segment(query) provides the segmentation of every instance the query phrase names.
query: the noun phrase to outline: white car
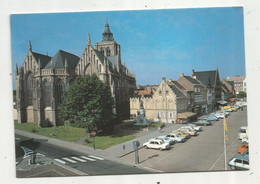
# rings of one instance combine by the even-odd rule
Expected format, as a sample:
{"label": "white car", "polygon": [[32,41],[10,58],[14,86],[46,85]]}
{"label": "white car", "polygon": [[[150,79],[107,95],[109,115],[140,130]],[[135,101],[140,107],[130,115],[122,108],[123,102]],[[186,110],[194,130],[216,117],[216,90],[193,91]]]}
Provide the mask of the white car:
{"label": "white car", "polygon": [[192,129],[192,128],[188,126],[183,126],[185,127],[181,127],[181,128],[177,130],[183,131],[182,130],[186,133],[190,134],[192,136],[197,135],[197,131]]}
{"label": "white car", "polygon": [[165,142],[169,142],[170,145],[175,143],[175,139],[168,137],[167,138],[164,134],[163,136],[159,136],[155,139],[161,139],[165,141]]}
{"label": "white car", "polygon": [[244,169],[248,170],[249,168],[249,158],[248,154],[245,154],[241,155],[237,155],[233,157],[229,163],[228,163],[232,170],[239,169]]}
{"label": "white car", "polygon": [[188,124],[188,126],[197,131],[201,131],[202,129],[202,127],[195,124]]}
{"label": "white car", "polygon": [[247,137],[243,137],[242,139],[242,143],[249,143],[249,141]]}
{"label": "white car", "polygon": [[168,133],[170,134],[166,135],[166,137],[171,138],[178,142],[185,142],[185,138],[180,135],[181,134],[175,133]]}
{"label": "white car", "polygon": [[170,146],[171,145],[167,142],[157,139],[150,139],[149,141],[143,144],[143,147],[147,149],[149,148],[163,150],[168,149]]}

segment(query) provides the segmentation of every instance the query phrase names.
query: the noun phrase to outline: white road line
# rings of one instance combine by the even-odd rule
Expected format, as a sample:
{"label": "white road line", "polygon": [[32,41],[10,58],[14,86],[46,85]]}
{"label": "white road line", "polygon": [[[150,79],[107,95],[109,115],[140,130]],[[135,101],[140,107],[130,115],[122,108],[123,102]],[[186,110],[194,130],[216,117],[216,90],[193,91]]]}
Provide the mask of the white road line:
{"label": "white road line", "polygon": [[66,162],[59,159],[54,159],[54,160],[63,164],[66,164]]}
{"label": "white road line", "polygon": [[61,159],[68,161],[72,163],[76,163],[78,162],[71,159],[65,157]]}
{"label": "white road line", "polygon": [[[214,167],[222,157],[225,153],[223,152],[219,158],[217,160],[212,166],[209,170],[210,172]],[[237,137],[230,145],[227,149],[226,147],[226,151],[228,151],[231,146],[237,141]]]}
{"label": "white road line", "polygon": [[95,161],[97,160],[93,159],[83,156],[79,156],[82,158],[90,161]]}
{"label": "white road line", "polygon": [[102,158],[91,155],[88,156],[91,157],[95,159],[101,160],[105,160]]}
{"label": "white road line", "polygon": [[77,157],[71,157],[72,159],[82,162],[86,162],[86,160],[81,159]]}

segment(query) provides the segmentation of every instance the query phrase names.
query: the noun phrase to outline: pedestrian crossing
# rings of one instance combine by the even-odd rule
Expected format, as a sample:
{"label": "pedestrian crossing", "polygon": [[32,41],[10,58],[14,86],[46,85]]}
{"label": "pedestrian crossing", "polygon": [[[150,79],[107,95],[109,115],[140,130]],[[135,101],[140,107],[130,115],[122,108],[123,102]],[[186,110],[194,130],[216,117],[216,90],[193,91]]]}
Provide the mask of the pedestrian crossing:
{"label": "pedestrian crossing", "polygon": [[99,160],[104,160],[104,158],[96,157],[98,156],[89,155],[87,156],[74,156],[66,157],[58,158],[54,159],[55,161],[60,163],[63,164],[75,164],[81,162],[81,163],[92,162]]}

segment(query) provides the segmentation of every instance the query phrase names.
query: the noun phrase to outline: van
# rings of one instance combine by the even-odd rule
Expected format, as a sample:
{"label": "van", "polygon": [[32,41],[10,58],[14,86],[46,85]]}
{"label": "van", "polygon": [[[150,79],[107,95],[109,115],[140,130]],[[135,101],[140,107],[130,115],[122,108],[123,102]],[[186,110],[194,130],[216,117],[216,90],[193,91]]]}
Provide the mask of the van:
{"label": "van", "polygon": [[240,127],[239,134],[238,132],[239,139],[248,138],[248,127],[246,126],[242,126],[244,127]]}

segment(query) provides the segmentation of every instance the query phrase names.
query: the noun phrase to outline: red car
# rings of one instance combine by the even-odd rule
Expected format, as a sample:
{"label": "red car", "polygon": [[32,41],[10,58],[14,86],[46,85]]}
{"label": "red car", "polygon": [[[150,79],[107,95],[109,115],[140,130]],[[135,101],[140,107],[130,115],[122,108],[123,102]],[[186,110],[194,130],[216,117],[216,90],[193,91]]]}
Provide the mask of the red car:
{"label": "red car", "polygon": [[242,154],[247,151],[249,147],[248,148],[248,144],[245,144],[241,145],[238,149],[238,153]]}

